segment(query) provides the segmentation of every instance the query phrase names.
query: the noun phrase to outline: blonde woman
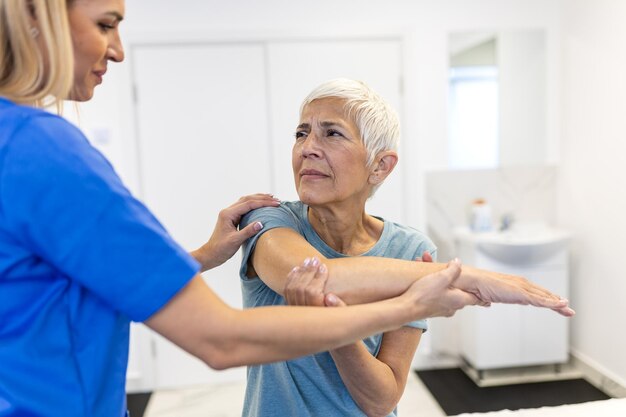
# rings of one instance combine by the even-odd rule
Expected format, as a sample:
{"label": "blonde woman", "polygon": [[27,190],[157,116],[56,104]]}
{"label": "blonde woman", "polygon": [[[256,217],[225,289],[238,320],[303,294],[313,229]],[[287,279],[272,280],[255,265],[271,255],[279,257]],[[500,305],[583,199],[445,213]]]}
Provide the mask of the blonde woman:
{"label": "blonde woman", "polygon": [[[407,322],[431,316],[449,316],[463,306],[480,303],[476,296],[450,286],[461,270],[456,262],[440,273],[423,278],[401,295],[382,302],[339,309],[316,307],[274,307],[242,311],[227,307],[204,282],[198,273],[217,266],[231,257],[243,241],[263,228],[257,221],[238,231],[239,218],[251,209],[279,204],[272,196],[261,194],[244,197],[220,213],[214,232],[207,243],[190,255],[174,242],[146,207],[129,193],[104,157],[91,146],[83,134],[62,118],[38,108],[65,100],[89,101],[96,86],[103,82],[108,65],[125,59],[118,29],[124,15],[124,0],[0,0],[0,416],[120,417],[126,415],[125,386],[130,320],[140,321],[216,369],[288,359],[349,344],[374,333],[392,330]],[[329,277],[322,266],[307,265],[288,274],[295,284],[315,277],[323,285]],[[567,304],[551,294],[543,301],[547,307],[565,308]]]}

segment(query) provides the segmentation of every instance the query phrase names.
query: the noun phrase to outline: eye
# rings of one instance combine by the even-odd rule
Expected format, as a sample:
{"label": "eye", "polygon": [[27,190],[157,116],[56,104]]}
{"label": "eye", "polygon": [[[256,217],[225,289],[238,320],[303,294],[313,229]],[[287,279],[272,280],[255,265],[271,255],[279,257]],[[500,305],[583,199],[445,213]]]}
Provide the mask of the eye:
{"label": "eye", "polygon": [[329,129],[327,132],[327,136],[344,137],[344,135],[340,132],[334,129]]}
{"label": "eye", "polygon": [[307,136],[307,132],[303,131],[296,131],[295,135],[294,135],[296,140],[298,140],[306,137]]}
{"label": "eye", "polygon": [[98,25],[100,29],[103,33],[105,33],[116,28],[117,27],[113,24],[103,23],[98,23]]}

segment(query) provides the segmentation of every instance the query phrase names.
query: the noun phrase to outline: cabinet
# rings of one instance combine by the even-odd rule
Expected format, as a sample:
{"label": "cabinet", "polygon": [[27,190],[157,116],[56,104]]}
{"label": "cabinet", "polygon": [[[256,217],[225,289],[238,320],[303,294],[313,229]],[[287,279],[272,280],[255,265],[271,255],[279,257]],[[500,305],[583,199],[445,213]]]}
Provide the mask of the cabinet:
{"label": "cabinet", "polygon": [[[568,324],[567,319],[547,309],[518,305],[495,304],[488,308],[466,308],[459,313],[461,320],[461,354],[471,367],[479,371],[492,369],[564,363],[568,360]],[[568,265],[567,234],[553,230],[541,230],[523,235],[512,233],[472,233],[464,228],[456,231],[457,252],[464,263],[484,269],[523,276],[561,296],[568,297]]]}

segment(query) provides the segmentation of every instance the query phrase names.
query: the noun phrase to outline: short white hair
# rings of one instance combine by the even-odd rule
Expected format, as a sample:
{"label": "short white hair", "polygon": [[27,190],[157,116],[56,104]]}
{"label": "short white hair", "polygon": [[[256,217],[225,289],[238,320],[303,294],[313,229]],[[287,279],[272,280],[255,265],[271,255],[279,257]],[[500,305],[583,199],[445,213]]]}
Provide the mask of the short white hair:
{"label": "short white hair", "polygon": [[344,78],[338,78],[324,82],[313,90],[304,100],[300,109],[300,115],[308,104],[315,100],[325,98],[337,98],[346,100],[345,108],[349,116],[352,117],[358,129],[367,152],[367,167],[371,166],[377,154],[382,151],[397,151],[400,133],[399,119],[395,110],[379,95],[363,82]]}

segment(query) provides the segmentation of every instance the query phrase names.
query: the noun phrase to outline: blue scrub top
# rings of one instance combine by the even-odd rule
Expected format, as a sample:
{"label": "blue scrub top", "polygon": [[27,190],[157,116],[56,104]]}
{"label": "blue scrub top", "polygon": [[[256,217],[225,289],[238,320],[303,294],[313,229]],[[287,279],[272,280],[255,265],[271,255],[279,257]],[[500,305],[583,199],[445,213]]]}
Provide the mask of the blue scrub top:
{"label": "blue scrub top", "polygon": [[17,416],[125,416],[125,388],[130,321],[144,321],[156,312],[198,272],[198,264],[184,249],[177,245],[150,212],[125,188],[109,163],[87,140],[79,130],[62,118],[35,108],[19,106],[0,97],[0,417]]}

